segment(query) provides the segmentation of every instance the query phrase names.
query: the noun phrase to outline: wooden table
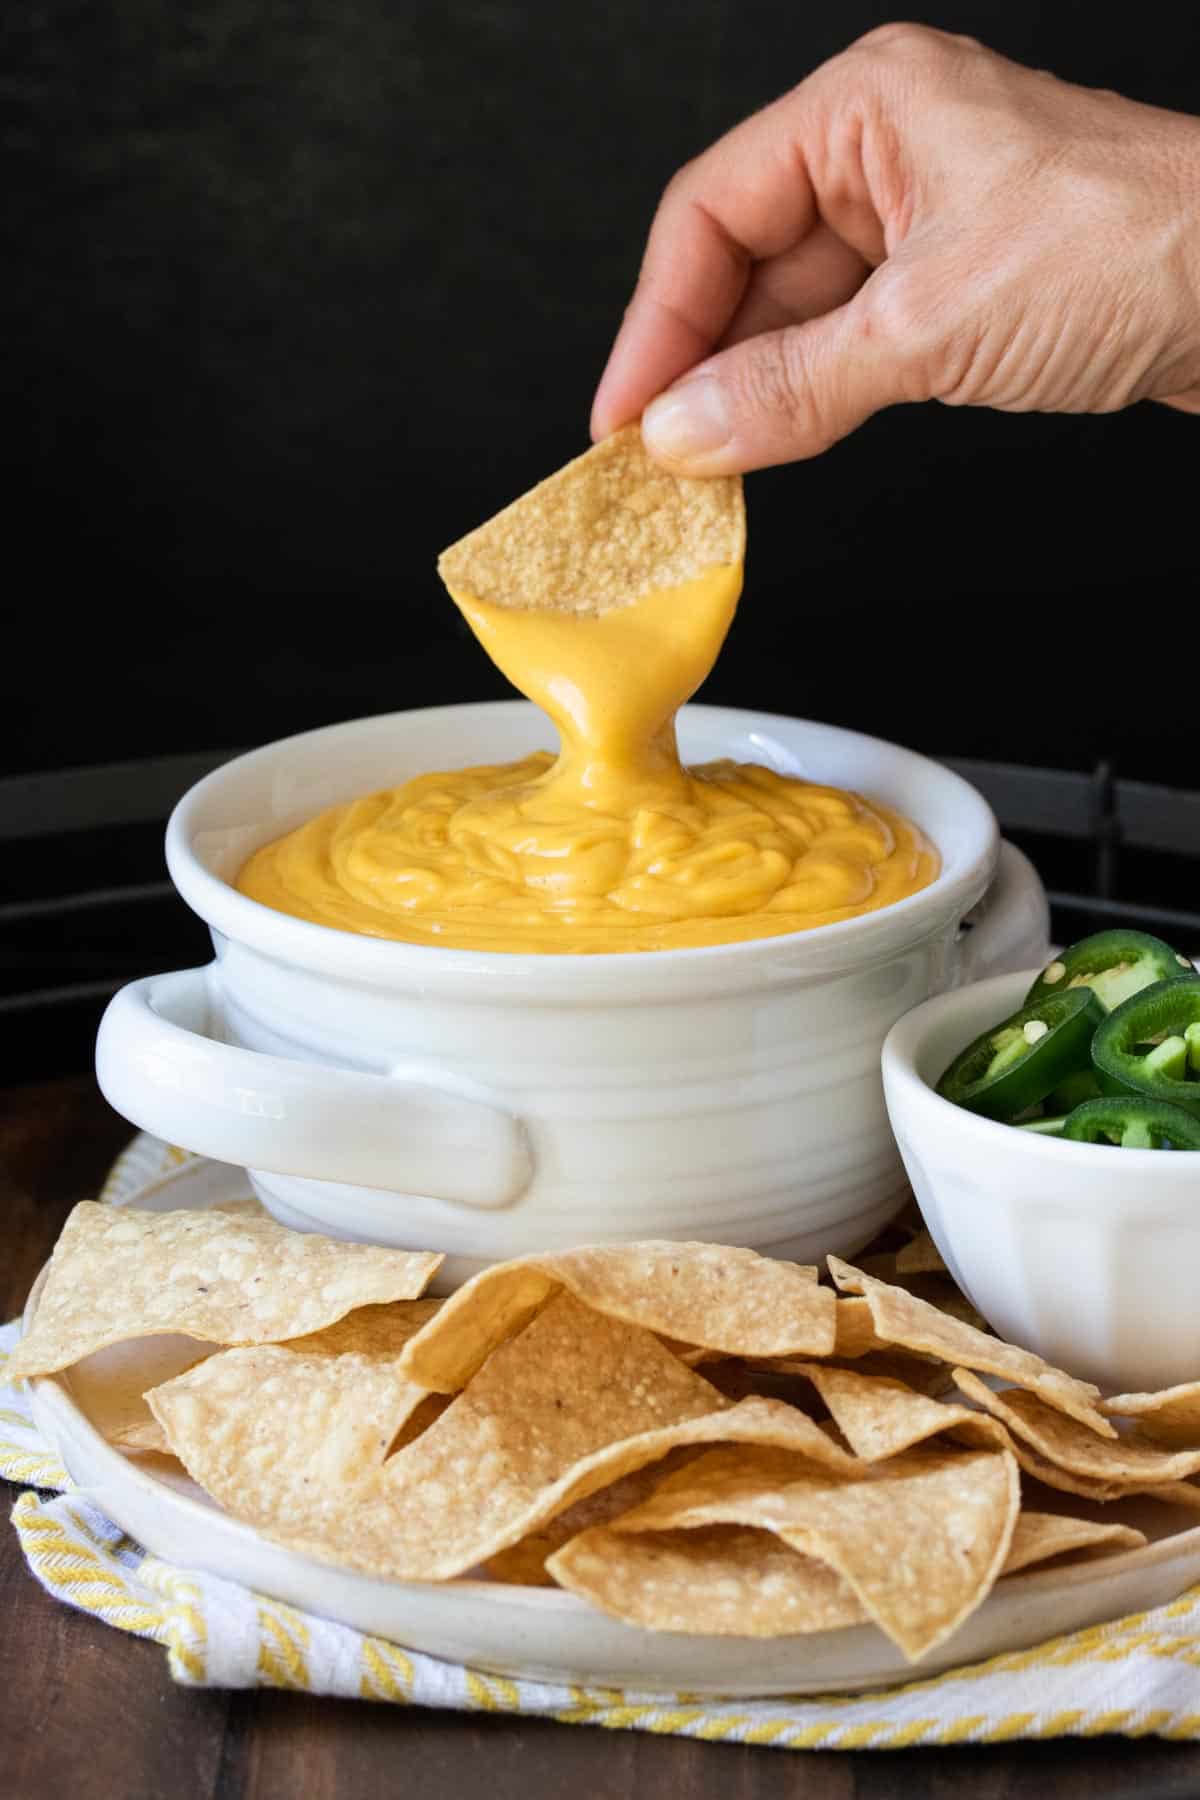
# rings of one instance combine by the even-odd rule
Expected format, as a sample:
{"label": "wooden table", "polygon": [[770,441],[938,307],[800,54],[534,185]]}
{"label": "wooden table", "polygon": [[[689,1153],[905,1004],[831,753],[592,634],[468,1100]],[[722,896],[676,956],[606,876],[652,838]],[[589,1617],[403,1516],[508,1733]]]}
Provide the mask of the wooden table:
{"label": "wooden table", "polygon": [[[568,1793],[580,1800],[771,1800],[799,1794],[810,1800],[889,1799],[1001,1800],[1012,1793],[1044,1800],[1096,1800],[1097,1796],[1161,1800],[1200,1794],[1200,1746],[1114,1739],[930,1751],[817,1753],[706,1744],[598,1729],[316,1699],[280,1692],[207,1692],[174,1687],[159,1646],[123,1635],[48,1598],[27,1573],[11,1528],[0,1533],[0,1795],[10,1800],[334,1800],[400,1795],[446,1800],[534,1800]],[[0,1091],[0,1318],[16,1314],[73,1201],[94,1193],[129,1131],[86,1078]]]}

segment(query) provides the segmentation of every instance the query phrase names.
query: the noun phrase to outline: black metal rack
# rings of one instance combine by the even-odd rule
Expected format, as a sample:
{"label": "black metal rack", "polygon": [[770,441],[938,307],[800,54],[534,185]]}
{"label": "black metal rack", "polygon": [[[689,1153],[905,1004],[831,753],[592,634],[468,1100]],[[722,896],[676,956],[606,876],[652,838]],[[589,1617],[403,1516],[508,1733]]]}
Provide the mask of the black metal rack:
{"label": "black metal rack", "polygon": [[[0,865],[0,1083],[9,1084],[90,1069],[96,1026],[109,995],[135,976],[207,960],[211,952],[205,929],[178,899],[162,868],[162,827],[171,808],[188,786],[239,752],[228,750],[9,777],[0,781],[0,842],[8,851]],[[1111,923],[1134,923],[1166,935],[1193,954],[1200,953],[1200,792],[1121,779],[1106,762],[1085,773],[943,757],[985,795],[1007,835],[1029,853],[1048,884],[1055,937],[1064,942]]]}

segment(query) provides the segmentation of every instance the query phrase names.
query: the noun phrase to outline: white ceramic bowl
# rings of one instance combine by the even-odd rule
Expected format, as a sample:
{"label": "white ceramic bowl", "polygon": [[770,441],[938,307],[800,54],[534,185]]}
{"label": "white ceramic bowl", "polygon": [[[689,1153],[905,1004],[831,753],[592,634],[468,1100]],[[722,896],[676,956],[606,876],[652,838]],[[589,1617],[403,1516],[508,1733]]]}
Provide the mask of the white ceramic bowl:
{"label": "white ceramic bowl", "polygon": [[[96,1048],[99,1083],[117,1111],[173,1143],[248,1168],[264,1204],[285,1223],[357,1238],[447,1251],[446,1285],[494,1259],[586,1241],[701,1237],[803,1259],[862,1246],[898,1206],[906,1188],[884,1109],[878,1054],[892,1022],[930,994],[987,971],[1046,956],[1046,897],[1026,860],[999,841],[993,814],[973,788],[937,763],[860,734],[764,714],[691,706],[680,715],[681,750],[690,762],[731,755],[863,791],[912,815],[939,845],[944,868],[929,888],[882,911],[803,933],[711,948],[618,955],[503,955],[381,941],[294,919],[240,896],[230,884],[250,851],[332,804],[432,768],[512,759],[554,742],[547,721],[525,702],[417,710],[327,728],[273,744],[218,769],[183,798],[168,825],[168,865],[182,897],[212,928],[217,963],[132,984],[110,1003]],[[965,936],[961,922],[990,889],[979,923]]]}
{"label": "white ceramic bowl", "polygon": [[1031,968],[932,999],[901,1019],[883,1046],[883,1078],[889,1115],[919,1206],[938,1248],[960,1286],[998,1333],[1111,1393],[1157,1389],[1200,1376],[1200,1153],[1125,1150],[1050,1139],[976,1116],[938,1096],[934,1086],[953,1057],[984,1030],[1017,1011],[1037,971]]}

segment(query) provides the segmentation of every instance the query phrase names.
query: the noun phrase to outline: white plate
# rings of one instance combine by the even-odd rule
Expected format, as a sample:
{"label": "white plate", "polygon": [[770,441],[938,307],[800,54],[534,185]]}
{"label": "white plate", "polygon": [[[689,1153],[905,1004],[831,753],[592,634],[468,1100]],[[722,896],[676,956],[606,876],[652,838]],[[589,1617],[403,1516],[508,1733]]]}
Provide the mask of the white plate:
{"label": "white plate", "polygon": [[[195,1358],[196,1345],[186,1338],[158,1338],[102,1351],[63,1376],[31,1383],[33,1418],[87,1498],[157,1557],[246,1585],[260,1593],[425,1653],[484,1670],[537,1680],[740,1697],[860,1690],[932,1674],[1168,1602],[1200,1578],[1200,1530],[1194,1513],[1148,1503],[1106,1508],[1102,1516],[1137,1524],[1156,1540],[1142,1548],[1100,1561],[1021,1575],[1002,1581],[952,1639],[915,1667],[872,1625],[804,1636],[764,1639],[655,1633],[617,1622],[567,1593],[466,1579],[436,1585],[378,1579],[318,1562],[276,1545],[222,1512],[167,1457],[125,1454],[106,1441],[101,1428],[127,1411],[140,1393]],[[199,1160],[146,1187],[124,1203],[152,1210],[207,1207],[250,1194],[243,1171]],[[1087,1503],[1063,1495],[1067,1511],[1087,1513]],[[28,1327],[41,1285],[39,1280],[26,1309]]]}

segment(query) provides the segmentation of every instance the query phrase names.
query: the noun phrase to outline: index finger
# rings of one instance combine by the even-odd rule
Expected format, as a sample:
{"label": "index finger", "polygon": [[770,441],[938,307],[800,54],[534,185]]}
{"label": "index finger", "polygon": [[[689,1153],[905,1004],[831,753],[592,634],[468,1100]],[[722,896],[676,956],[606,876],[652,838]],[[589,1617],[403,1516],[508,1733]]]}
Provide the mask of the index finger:
{"label": "index finger", "polygon": [[715,349],[738,309],[755,263],[793,248],[816,226],[819,217],[815,191],[803,150],[805,83],[738,125],[678,173],[665,190],[652,224],[637,286],[598,387],[592,414],[593,436],[601,438],[638,415],[650,399]]}

